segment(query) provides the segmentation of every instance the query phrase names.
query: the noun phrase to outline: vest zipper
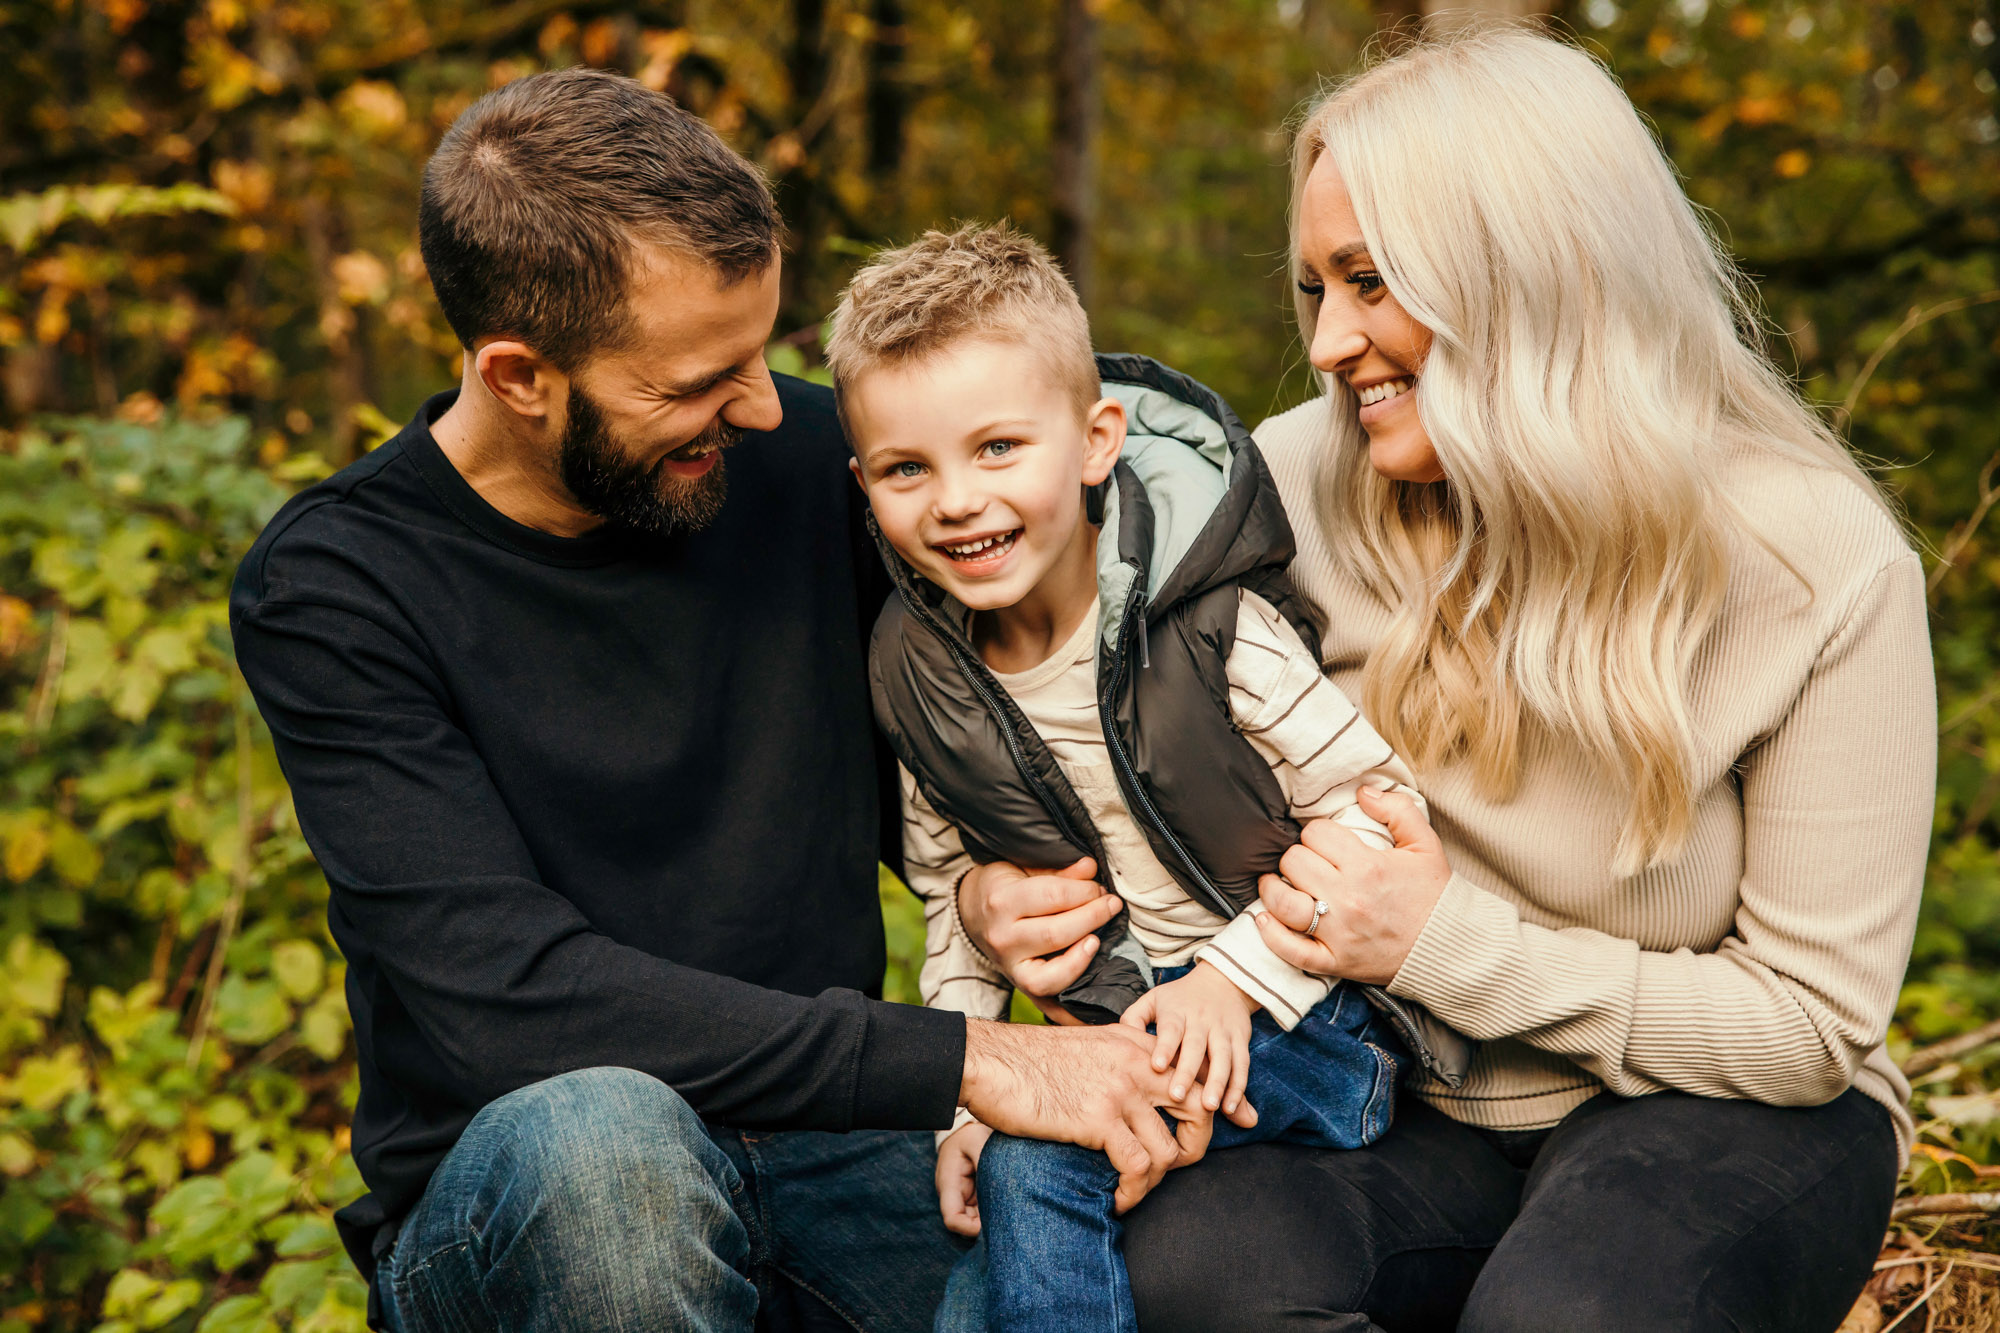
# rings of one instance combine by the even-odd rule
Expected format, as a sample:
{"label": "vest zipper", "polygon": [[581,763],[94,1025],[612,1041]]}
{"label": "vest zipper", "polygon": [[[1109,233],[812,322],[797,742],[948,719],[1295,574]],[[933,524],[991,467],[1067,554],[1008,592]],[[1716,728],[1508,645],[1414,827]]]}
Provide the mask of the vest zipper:
{"label": "vest zipper", "polygon": [[[1151,827],[1159,833],[1194,881],[1211,900],[1211,904],[1226,921],[1237,915],[1237,910],[1212,883],[1160,815],[1138,778],[1135,767],[1123,748],[1113,723],[1112,702],[1120,685],[1128,659],[1122,640],[1132,633],[1132,614],[1140,594],[1136,588],[1121,621],[1121,641],[1106,688],[1100,692],[1099,704],[1101,728],[1125,789]],[[1143,652],[1146,629],[1142,617],[1136,629]]]}
{"label": "vest zipper", "polygon": [[[1007,714],[981,672],[949,634],[939,632],[939,637],[951,654],[955,665],[1002,727],[1003,740],[1018,771],[1029,784],[1060,832],[1071,845],[1082,849],[1099,862],[1100,876],[1109,888],[1109,867],[1096,841],[1079,836],[1058,803],[1033,769]],[[927,612],[921,612],[923,618],[930,619]]]}

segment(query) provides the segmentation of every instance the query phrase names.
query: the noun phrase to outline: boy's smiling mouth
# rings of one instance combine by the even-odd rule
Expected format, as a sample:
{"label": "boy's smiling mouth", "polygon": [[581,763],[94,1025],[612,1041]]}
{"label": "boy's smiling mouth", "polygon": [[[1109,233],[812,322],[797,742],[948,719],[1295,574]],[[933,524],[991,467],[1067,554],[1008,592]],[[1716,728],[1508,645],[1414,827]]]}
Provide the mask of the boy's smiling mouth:
{"label": "boy's smiling mouth", "polygon": [[1023,529],[1017,528],[1007,531],[980,536],[957,542],[933,544],[932,549],[940,554],[957,570],[973,574],[999,563],[1011,552]]}

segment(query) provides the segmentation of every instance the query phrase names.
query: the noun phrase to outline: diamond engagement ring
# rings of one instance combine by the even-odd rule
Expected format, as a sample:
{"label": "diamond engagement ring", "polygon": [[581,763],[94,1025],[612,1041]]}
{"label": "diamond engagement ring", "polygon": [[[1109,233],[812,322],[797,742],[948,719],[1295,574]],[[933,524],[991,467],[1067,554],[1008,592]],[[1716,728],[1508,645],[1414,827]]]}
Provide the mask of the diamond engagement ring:
{"label": "diamond engagement ring", "polygon": [[1305,933],[1310,937],[1317,938],[1317,930],[1322,918],[1330,909],[1330,905],[1323,900],[1315,900],[1313,913],[1311,921]]}

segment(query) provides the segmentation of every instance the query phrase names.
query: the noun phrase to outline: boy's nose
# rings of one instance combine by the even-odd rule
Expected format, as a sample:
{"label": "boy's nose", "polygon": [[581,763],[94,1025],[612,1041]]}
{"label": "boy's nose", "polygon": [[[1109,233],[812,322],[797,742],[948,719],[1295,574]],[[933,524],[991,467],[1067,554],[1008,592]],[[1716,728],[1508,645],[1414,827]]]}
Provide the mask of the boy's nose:
{"label": "boy's nose", "polygon": [[986,498],[977,487],[949,476],[941,477],[933,498],[933,513],[940,521],[961,521],[976,515],[985,508]]}

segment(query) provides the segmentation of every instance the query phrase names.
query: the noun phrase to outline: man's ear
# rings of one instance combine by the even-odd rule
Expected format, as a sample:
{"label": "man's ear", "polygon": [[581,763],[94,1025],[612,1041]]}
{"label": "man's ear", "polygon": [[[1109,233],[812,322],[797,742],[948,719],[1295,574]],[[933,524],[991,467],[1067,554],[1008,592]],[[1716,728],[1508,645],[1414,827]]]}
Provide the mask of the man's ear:
{"label": "man's ear", "polygon": [[1086,485],[1098,485],[1109,476],[1120,455],[1127,433],[1126,411],[1121,401],[1114,397],[1105,397],[1090,408],[1085,417],[1086,439],[1083,480]]}
{"label": "man's ear", "polygon": [[527,344],[511,340],[497,340],[480,345],[473,357],[476,375],[497,401],[520,416],[545,421],[566,393],[569,379]]}

